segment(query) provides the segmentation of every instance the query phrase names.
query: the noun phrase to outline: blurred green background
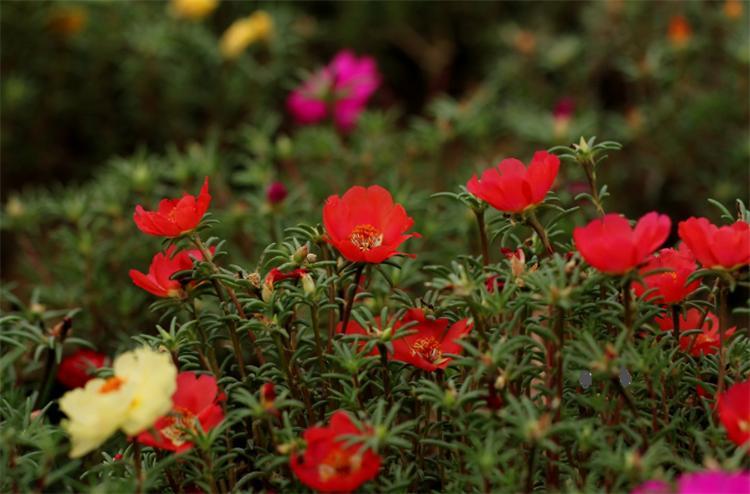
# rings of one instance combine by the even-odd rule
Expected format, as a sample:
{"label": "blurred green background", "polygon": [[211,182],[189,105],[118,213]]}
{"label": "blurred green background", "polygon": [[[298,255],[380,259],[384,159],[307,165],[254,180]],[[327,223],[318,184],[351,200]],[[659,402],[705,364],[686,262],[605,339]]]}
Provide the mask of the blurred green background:
{"label": "blurred green background", "polygon": [[[605,208],[635,217],[655,208],[677,220],[693,215],[715,215],[706,198],[729,204],[736,198],[747,199],[750,155],[749,4],[738,0],[711,2],[640,2],[612,0],[592,2],[387,2],[223,2],[205,15],[186,18],[175,2],[2,2],[2,53],[2,277],[24,300],[44,308],[86,307],[81,325],[99,331],[145,324],[148,297],[130,284],[126,271],[133,266],[144,271],[160,242],[137,235],[131,217],[135,203],[151,208],[162,197],[197,191],[204,174],[212,177],[213,211],[222,221],[213,233],[229,239],[232,259],[252,269],[272,237],[271,228],[318,221],[323,198],[357,183],[385,184],[404,203],[424,237],[411,248],[425,262],[444,261],[466,250],[467,238],[474,238],[472,216],[455,204],[428,198],[433,191],[456,190],[475,172],[511,155],[527,161],[535,150],[575,142],[582,135],[620,141],[625,148],[608,159],[597,173],[612,195]],[[305,77],[345,47],[375,57],[384,80],[355,131],[343,137],[330,125],[297,127],[284,109],[285,96]],[[262,9],[273,18],[272,36],[250,42],[236,57],[223,55],[220,40],[230,25]],[[569,204],[585,182],[583,172],[568,164],[562,168],[556,189],[562,201]],[[265,200],[264,189],[274,180],[282,180],[291,191],[285,204],[272,209]]]}

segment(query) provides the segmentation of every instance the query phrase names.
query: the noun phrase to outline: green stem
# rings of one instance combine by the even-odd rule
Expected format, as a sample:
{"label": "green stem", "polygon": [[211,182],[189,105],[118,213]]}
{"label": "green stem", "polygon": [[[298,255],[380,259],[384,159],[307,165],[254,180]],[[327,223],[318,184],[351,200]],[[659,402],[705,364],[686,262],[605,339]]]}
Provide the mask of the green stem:
{"label": "green stem", "polygon": [[140,443],[134,439],[133,442],[133,454],[134,466],[136,482],[136,494],[141,494],[143,491],[143,487],[144,477],[142,465],[141,452]]}
{"label": "green stem", "polygon": [[353,285],[350,287],[344,310],[342,317],[342,331],[346,331],[353,307],[357,289],[360,283],[365,265],[364,263],[360,263],[355,273]]}
{"label": "green stem", "polygon": [[727,296],[728,288],[723,282],[719,289],[717,303],[717,310],[719,318],[719,371],[717,389],[717,396],[723,394],[726,368],[726,359],[725,334],[727,327],[728,314],[727,313]]}
{"label": "green stem", "polygon": [[549,240],[545,230],[543,226],[538,219],[534,210],[530,210],[525,217],[527,223],[536,233],[539,237],[544,247],[545,251],[545,256],[550,256],[554,253],[554,249],[552,245]]}
{"label": "green stem", "polygon": [[56,348],[58,344],[62,345],[67,337],[72,325],[72,319],[66,316],[53,331],[55,341],[53,346],[47,349],[43,377],[36,400],[34,405],[34,409],[40,409],[47,403],[50,392],[54,383],[58,364],[56,356]]}
{"label": "green stem", "polygon": [[600,216],[604,216],[605,212],[602,205],[597,186],[596,181],[596,173],[594,169],[594,162],[583,162],[582,165],[591,189],[591,195],[593,203],[597,211]]}
{"label": "green stem", "polygon": [[681,312],[679,304],[675,304],[671,306],[672,311],[673,333],[673,337],[675,341],[675,345],[679,346],[680,334],[680,312]]}
{"label": "green stem", "polygon": [[535,442],[531,448],[529,456],[526,481],[525,490],[524,492],[528,494],[533,492],[533,483],[535,460],[536,460],[537,446]]}
{"label": "green stem", "polygon": [[377,347],[380,354],[383,373],[383,381],[384,391],[387,403],[391,404],[391,389],[389,372],[388,365],[387,349],[384,343],[378,343]]}
{"label": "green stem", "polygon": [[481,253],[484,267],[490,263],[489,252],[489,246],[484,217],[485,212],[484,209],[474,209],[474,212],[477,222],[479,238],[480,238]]}
{"label": "green stem", "polygon": [[315,340],[315,347],[321,373],[323,373],[325,369],[324,352],[323,354],[322,342],[319,325],[318,308],[317,302],[310,306],[311,314],[311,324],[314,332]]}
{"label": "green stem", "polygon": [[624,323],[629,341],[633,341],[633,328],[632,297],[632,293],[631,288],[632,280],[628,274],[624,282],[623,291],[624,321]]}

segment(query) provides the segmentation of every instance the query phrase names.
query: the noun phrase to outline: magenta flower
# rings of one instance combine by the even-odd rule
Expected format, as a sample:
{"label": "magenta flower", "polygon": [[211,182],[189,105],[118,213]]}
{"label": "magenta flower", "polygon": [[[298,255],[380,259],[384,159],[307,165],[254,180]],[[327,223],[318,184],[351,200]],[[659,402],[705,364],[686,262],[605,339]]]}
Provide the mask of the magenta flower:
{"label": "magenta flower", "polygon": [[315,124],[331,116],[340,131],[345,132],[352,129],[370,97],[380,85],[380,76],[374,59],[366,56],[358,58],[351,51],[345,50],[338,53],[328,66],[324,67],[314,74],[304,83],[290,94],[286,102],[287,108],[299,124]]}
{"label": "magenta flower", "polygon": [[677,494],[702,494],[706,493],[723,494],[737,494],[750,492],[750,472],[739,472],[705,471],[706,472],[688,473],[681,475],[677,482]]}
{"label": "magenta flower", "polygon": [[740,472],[705,471],[693,473],[684,473],[678,478],[674,487],[667,482],[656,480],[647,481],[632,491],[631,494],[704,494],[708,493],[715,494],[746,494],[750,492],[750,472],[745,471]]}

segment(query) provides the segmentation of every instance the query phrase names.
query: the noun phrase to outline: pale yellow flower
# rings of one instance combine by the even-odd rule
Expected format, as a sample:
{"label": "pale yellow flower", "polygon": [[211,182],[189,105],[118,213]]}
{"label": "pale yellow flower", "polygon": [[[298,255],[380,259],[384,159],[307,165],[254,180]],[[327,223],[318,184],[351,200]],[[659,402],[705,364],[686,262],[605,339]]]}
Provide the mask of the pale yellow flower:
{"label": "pale yellow flower", "polygon": [[171,0],[170,5],[170,10],[173,15],[177,17],[192,20],[199,20],[205,17],[213,11],[218,6],[219,0]]}
{"label": "pale yellow flower", "polygon": [[113,366],[114,376],[107,379],[91,379],[84,388],[78,388],[67,393],[60,399],[60,407],[69,419],[62,421],[62,426],[70,436],[72,444],[70,457],[79,457],[95,449],[119,429],[129,435],[135,435],[152,426],[159,417],[168,413],[172,407],[172,396],[175,392],[177,371],[168,354],[155,351],[146,346],[123,354],[115,360]]}
{"label": "pale yellow flower", "polygon": [[257,41],[266,40],[272,35],[273,29],[273,21],[270,15],[264,11],[257,11],[250,16],[237,20],[231,25],[227,29],[222,36],[220,43],[220,50],[223,57],[228,59],[232,59],[238,56],[251,44]]}

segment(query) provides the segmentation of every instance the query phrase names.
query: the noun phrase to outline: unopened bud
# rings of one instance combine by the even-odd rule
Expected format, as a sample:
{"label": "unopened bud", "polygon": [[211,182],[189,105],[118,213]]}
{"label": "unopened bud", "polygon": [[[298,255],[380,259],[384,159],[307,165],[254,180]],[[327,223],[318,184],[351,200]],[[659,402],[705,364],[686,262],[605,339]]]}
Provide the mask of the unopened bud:
{"label": "unopened bud", "polygon": [[306,260],[309,263],[315,263],[317,260],[317,255],[313,253],[311,253],[307,255]]}
{"label": "unopened bud", "polygon": [[293,255],[292,260],[297,264],[303,263],[306,259],[309,253],[309,248],[307,244],[305,244],[298,249]]}
{"label": "unopened bud", "polygon": [[305,295],[310,296],[315,293],[316,286],[314,281],[310,273],[306,273],[301,276],[301,280],[303,291]]}
{"label": "unopened bud", "polygon": [[261,293],[262,299],[264,302],[268,303],[271,301],[273,294],[274,289],[273,284],[274,283],[264,283],[262,289]]}

